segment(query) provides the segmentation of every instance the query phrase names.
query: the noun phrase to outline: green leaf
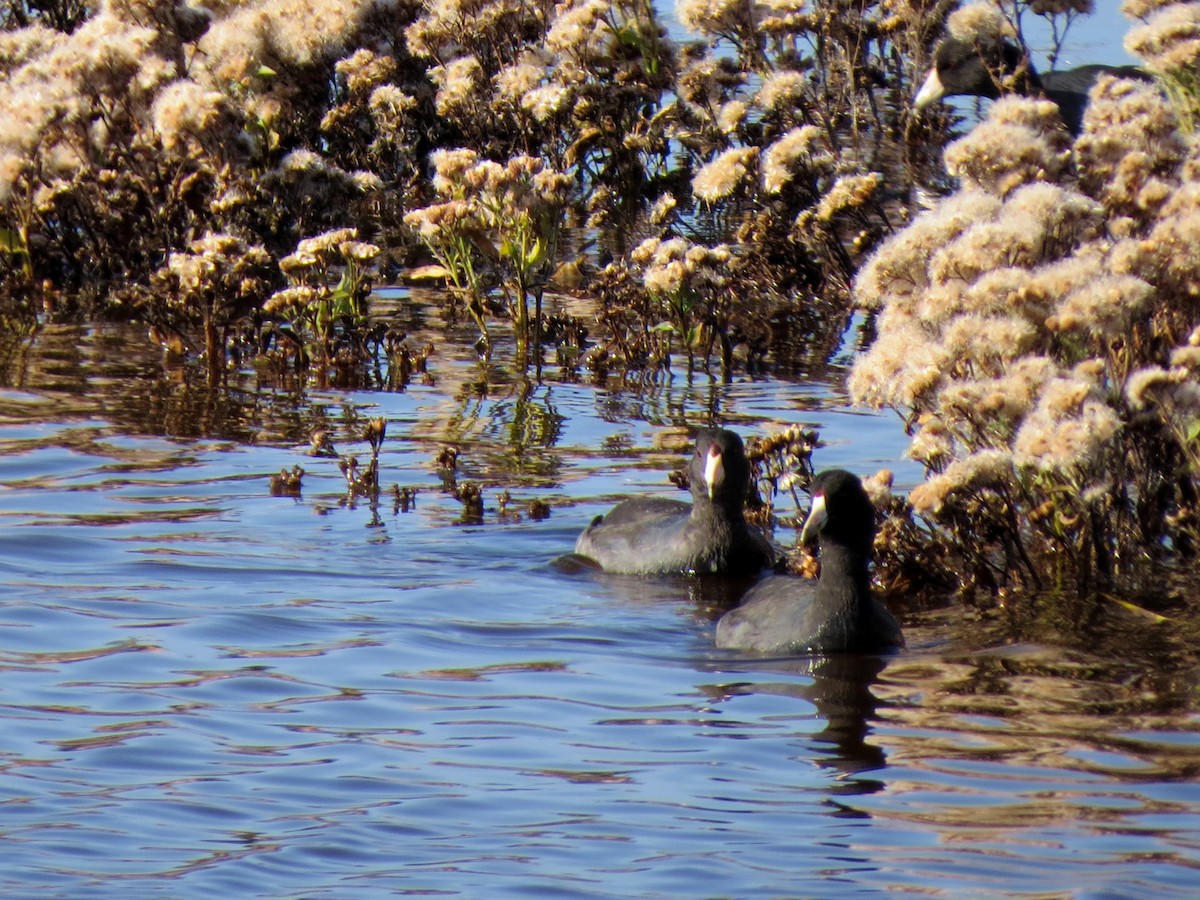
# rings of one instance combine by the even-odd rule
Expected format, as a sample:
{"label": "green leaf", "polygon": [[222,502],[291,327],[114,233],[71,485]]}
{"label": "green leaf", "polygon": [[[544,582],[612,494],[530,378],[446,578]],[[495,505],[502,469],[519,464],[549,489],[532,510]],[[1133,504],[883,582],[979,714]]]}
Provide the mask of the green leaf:
{"label": "green leaf", "polygon": [[653,326],[648,330],[652,333],[666,333],[675,331],[675,326],[668,321],[663,321]]}
{"label": "green leaf", "polygon": [[0,252],[4,252],[16,255],[27,255],[27,249],[19,233],[9,229],[0,228]]}
{"label": "green leaf", "polygon": [[343,273],[338,285],[331,291],[330,298],[332,302],[331,318],[354,315],[353,301],[355,285],[354,280],[347,269]]}
{"label": "green leaf", "polygon": [[1188,442],[1195,442],[1200,436],[1200,419],[1194,419],[1188,423],[1186,434],[1186,438]]}

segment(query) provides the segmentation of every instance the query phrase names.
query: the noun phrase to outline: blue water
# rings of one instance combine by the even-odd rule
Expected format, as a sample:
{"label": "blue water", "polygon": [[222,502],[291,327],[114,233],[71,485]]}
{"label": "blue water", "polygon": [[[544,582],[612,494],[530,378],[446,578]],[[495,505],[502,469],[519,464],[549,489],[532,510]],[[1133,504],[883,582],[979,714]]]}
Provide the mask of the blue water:
{"label": "blue water", "polygon": [[[741,660],[712,648],[710,612],[721,585],[599,576],[552,566],[588,520],[622,494],[671,492],[664,475],[684,458],[666,437],[710,413],[747,435],[798,422],[821,429],[817,465],[895,469],[899,490],[918,479],[896,417],[848,409],[837,369],[809,382],[661,378],[639,390],[546,379],[522,392],[520,379],[494,377],[482,392],[475,362],[446,349],[432,363],[433,382],[401,391],[283,391],[246,376],[227,398],[226,425],[204,437],[176,437],[214,408],[194,382],[142,359],[158,400],[134,419],[140,387],[105,357],[102,336],[86,334],[66,392],[37,372],[0,396],[0,886],[6,896],[357,897],[415,893],[477,897],[760,897],[937,892],[952,896],[1194,896],[1200,857],[1200,740],[1195,667],[1155,627],[1118,618],[1094,643],[1023,636],[992,639],[962,607],[900,608],[910,647],[892,659]],[[348,497],[335,460],[307,458],[305,429],[328,426],[340,451],[366,457],[362,420],[386,419],[380,506]],[[444,491],[434,458],[450,442],[460,447],[459,477],[484,483],[483,524],[462,524],[462,507]],[[269,475],[299,463],[306,471],[301,498],[269,496]],[[391,503],[391,484],[419,489],[407,513]],[[498,512],[499,487],[509,488],[520,520]],[[536,521],[524,509],[533,498],[550,503],[550,518]],[[519,430],[532,411],[559,429]]]}

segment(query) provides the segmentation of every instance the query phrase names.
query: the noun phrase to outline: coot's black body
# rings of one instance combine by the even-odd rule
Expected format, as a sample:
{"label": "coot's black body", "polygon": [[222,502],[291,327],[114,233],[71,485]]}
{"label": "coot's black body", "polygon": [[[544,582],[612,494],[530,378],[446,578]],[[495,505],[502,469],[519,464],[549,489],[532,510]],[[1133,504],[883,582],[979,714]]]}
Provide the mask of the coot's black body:
{"label": "coot's black body", "polygon": [[619,503],[607,514],[596,518],[578,538],[574,553],[592,560],[606,571],[642,575],[699,574],[709,573],[752,574],[771,564],[774,555],[768,540],[744,520],[744,506],[752,474],[740,436],[726,429],[706,429],[699,432],[689,474],[692,503],[663,498],[632,498]]}
{"label": "coot's black body", "polygon": [[717,623],[716,646],[765,653],[883,652],[904,644],[899,623],[871,593],[869,567],[875,530],[875,512],[859,478],[843,470],[828,470],[817,475],[813,483],[813,506],[801,532],[801,543],[818,533],[821,571],[818,582],[791,576],[770,576],[748,591],[740,606],[726,613]]}
{"label": "coot's black body", "polygon": [[1148,81],[1152,76],[1137,67],[1093,64],[1069,70],[1053,71],[1039,75],[1017,47],[1010,42],[986,41],[976,43],[962,38],[950,37],[939,44],[934,55],[934,64],[913,102],[918,112],[945,96],[964,95],[995,99],[1001,95],[1001,82],[1010,81],[1013,92],[1033,96],[1043,95],[1057,105],[1064,122],[1073,136],[1080,133],[1090,90],[1101,76],[1108,74]]}

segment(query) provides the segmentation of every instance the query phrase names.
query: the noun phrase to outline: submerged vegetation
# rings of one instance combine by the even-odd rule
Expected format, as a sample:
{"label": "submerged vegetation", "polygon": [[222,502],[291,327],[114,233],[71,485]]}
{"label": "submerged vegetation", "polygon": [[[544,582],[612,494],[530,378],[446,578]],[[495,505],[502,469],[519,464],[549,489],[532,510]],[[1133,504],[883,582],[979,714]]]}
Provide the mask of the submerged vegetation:
{"label": "submerged vegetation", "polygon": [[[284,0],[107,0],[10,3],[0,13],[0,312],[5,329],[21,335],[48,318],[138,318],[170,352],[200,354],[215,385],[233,354],[258,353],[324,382],[385,353],[396,368],[424,365],[399,328],[371,316],[373,285],[418,276],[444,285],[447,310],[469,316],[486,356],[498,328],[512,328],[522,366],[540,366],[550,343],[564,364],[597,370],[667,366],[674,355],[730,373],[830,358],[854,308],[865,308],[875,341],[853,370],[855,398],[902,411],[929,477],[906,502],[886,496],[880,567],[920,560],[935,578],[995,592],[1012,583],[1109,584],[1164,557],[1192,557],[1200,540],[1200,232],[1199,19],[1196,3],[1124,0],[1135,26],[1125,41],[1156,81],[1100,80],[1077,140],[1068,135],[1054,105],[1033,95],[1001,98],[981,125],[958,140],[954,114],[915,116],[908,101],[942,34],[1024,45],[1032,16],[1050,23],[1051,59],[1088,0],[994,0],[963,7],[939,0],[676,0],[674,32],[647,0]],[[594,325],[546,309],[547,291],[582,290],[594,303]],[[772,491],[791,482],[767,467]]]}

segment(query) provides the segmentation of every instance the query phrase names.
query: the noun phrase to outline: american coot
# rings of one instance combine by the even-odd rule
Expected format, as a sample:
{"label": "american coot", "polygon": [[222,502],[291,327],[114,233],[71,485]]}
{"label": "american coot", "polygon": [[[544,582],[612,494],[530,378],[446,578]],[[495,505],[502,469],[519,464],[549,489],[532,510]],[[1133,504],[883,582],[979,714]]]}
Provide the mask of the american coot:
{"label": "american coot", "polygon": [[1034,96],[1043,95],[1056,104],[1067,127],[1074,136],[1080,133],[1090,89],[1101,76],[1107,74],[1148,81],[1152,76],[1135,66],[1086,65],[1075,69],[1038,74],[1018,47],[1008,41],[982,40],[977,42],[958,37],[948,37],[936,48],[933,66],[914,99],[914,106],[918,113],[944,96],[964,95],[995,99],[1000,96],[1002,83],[1010,82],[1012,92]]}
{"label": "american coot", "polygon": [[574,553],[592,560],[606,571],[631,574],[754,573],[771,564],[774,554],[767,539],[744,521],[743,507],[750,484],[750,466],[740,436],[726,429],[706,429],[699,432],[689,472],[692,503],[662,498],[633,498],[620,502],[608,514],[596,518],[578,538]]}
{"label": "american coot", "polygon": [[716,624],[716,646],[767,653],[826,652],[841,651],[874,652],[888,650],[904,644],[899,623],[871,593],[868,569],[875,530],[875,511],[858,477],[846,471],[837,469],[821,472],[813,481],[813,506],[800,534],[802,544],[814,533],[819,534],[821,573],[817,583],[795,576],[771,576],[758,583],[745,595],[740,606],[726,613]]}

